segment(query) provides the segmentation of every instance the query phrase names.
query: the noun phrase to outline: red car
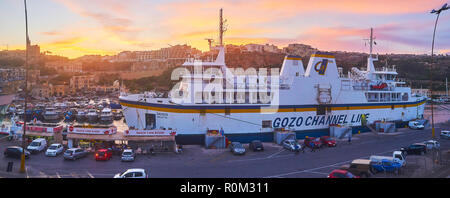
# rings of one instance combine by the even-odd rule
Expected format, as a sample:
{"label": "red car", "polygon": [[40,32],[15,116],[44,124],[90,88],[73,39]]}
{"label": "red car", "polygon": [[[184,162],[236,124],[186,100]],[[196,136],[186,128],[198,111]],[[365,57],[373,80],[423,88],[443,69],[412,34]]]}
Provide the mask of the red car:
{"label": "red car", "polygon": [[309,147],[310,148],[312,147],[311,143],[313,143],[314,147],[314,148],[318,148],[321,147],[321,143],[318,138],[310,137],[308,137],[304,139],[304,142],[305,146]]}
{"label": "red car", "polygon": [[359,178],[359,176],[356,176],[349,172],[349,171],[338,169],[336,169],[332,171],[327,177],[328,178]]}
{"label": "red car", "polygon": [[112,151],[107,149],[100,149],[96,151],[95,155],[95,159],[98,160],[110,160],[112,156]]}
{"label": "red car", "polygon": [[320,137],[320,140],[323,146],[334,147],[336,146],[336,140],[328,136],[324,136]]}

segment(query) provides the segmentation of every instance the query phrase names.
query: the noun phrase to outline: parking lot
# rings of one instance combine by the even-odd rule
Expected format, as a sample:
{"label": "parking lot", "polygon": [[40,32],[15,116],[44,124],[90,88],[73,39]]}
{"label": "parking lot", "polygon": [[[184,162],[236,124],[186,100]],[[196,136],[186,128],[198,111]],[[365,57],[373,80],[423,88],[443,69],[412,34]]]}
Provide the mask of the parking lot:
{"label": "parking lot", "polygon": [[[420,130],[398,129],[398,132],[390,134],[380,134],[366,133],[354,135],[350,144],[345,140],[338,140],[337,147],[324,148],[313,152],[307,147],[304,152],[297,153],[286,150],[279,145],[272,143],[264,143],[264,151],[260,152],[248,151],[248,145],[244,145],[247,150],[246,154],[241,156],[234,155],[227,149],[206,149],[198,145],[185,145],[182,154],[168,153],[160,153],[153,155],[138,155],[135,162],[120,162],[120,156],[114,156],[108,161],[96,161],[93,152],[84,158],[73,161],[65,161],[61,155],[54,157],[47,157],[43,152],[31,155],[30,159],[26,160],[26,166],[27,172],[23,174],[18,173],[20,165],[20,159],[6,158],[2,156],[0,160],[0,177],[56,178],[109,178],[130,168],[143,168],[150,172],[150,177],[179,178],[208,177],[226,177],[237,178],[241,177],[278,178],[324,178],[333,170],[355,159],[368,159],[370,155],[392,155],[392,151],[397,150],[403,146],[407,146],[414,143],[431,139],[431,129]],[[379,173],[373,177],[428,177],[434,168],[448,167],[448,165],[436,165],[431,162],[431,158],[429,154],[423,156],[407,156],[407,165],[399,175]],[[441,150],[450,150],[450,140],[438,140],[441,144]],[[0,143],[0,148],[2,152],[8,145],[16,145],[17,143],[4,141]],[[9,161],[14,162],[13,171],[9,173],[4,172]],[[449,126],[437,126],[437,132],[443,127]]]}

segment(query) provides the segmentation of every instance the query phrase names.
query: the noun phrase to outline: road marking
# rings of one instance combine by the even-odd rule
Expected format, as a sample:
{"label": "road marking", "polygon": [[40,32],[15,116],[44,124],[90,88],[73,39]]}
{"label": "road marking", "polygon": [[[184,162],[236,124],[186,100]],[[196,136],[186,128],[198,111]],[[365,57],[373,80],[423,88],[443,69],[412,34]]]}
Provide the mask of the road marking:
{"label": "road marking", "polygon": [[[284,176],[295,174],[303,173],[308,172],[314,172],[315,170],[332,167],[343,163],[347,163],[352,161],[354,160],[348,160],[346,161],[340,162],[333,164],[320,167],[313,168],[300,171],[289,172],[287,173],[281,174],[265,177],[266,178],[270,178],[275,177],[280,178]],[[392,152],[398,149],[393,149],[393,150],[381,152],[373,155],[377,155],[389,152]],[[367,156],[356,158],[357,159],[363,158],[367,158],[371,156],[370,154],[369,156]]]}
{"label": "road marking", "polygon": [[79,178],[77,174],[75,173],[71,173],[71,176],[74,178]]}
{"label": "road marking", "polygon": [[326,173],[314,171],[306,171],[304,172],[311,173],[320,174],[324,175],[328,175],[330,173]]}
{"label": "road marking", "polygon": [[275,156],[280,153],[284,151],[286,149],[282,148],[280,150],[269,156],[266,158],[273,158],[271,157]]}
{"label": "road marking", "polygon": [[57,171],[56,174],[57,178],[61,178],[61,177]]}
{"label": "road marking", "polygon": [[29,178],[30,178],[28,174],[28,168],[29,167],[25,166],[26,177]]}
{"label": "road marking", "polygon": [[94,176],[88,172],[86,173],[88,174],[90,178],[94,178]]}

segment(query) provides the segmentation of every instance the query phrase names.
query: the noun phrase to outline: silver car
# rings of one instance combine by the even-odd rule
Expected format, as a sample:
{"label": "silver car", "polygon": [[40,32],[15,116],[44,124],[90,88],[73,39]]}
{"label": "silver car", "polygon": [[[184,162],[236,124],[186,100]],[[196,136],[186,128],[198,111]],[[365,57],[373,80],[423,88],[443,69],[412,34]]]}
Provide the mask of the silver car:
{"label": "silver car", "polygon": [[246,151],[246,150],[242,144],[238,142],[232,142],[230,145],[230,150],[233,154],[238,155],[236,154],[243,155],[244,155]]}
{"label": "silver car", "polygon": [[427,147],[427,150],[438,149],[440,149],[440,143],[434,140],[430,140],[423,142]]}
{"label": "silver car", "polygon": [[122,154],[121,159],[121,161],[134,161],[136,156],[132,149],[125,149]]}
{"label": "silver car", "polygon": [[298,151],[302,150],[302,147],[301,146],[296,140],[292,139],[287,139],[289,140],[284,140],[282,144],[285,149],[292,151]]}
{"label": "silver car", "polygon": [[75,160],[86,156],[87,154],[88,153],[84,150],[80,148],[70,148],[72,149],[68,149],[64,152],[64,156],[63,154],[65,160],[69,159],[71,160]]}
{"label": "silver car", "polygon": [[450,139],[450,131],[446,130],[441,131],[441,135],[440,133],[441,138],[446,139]]}

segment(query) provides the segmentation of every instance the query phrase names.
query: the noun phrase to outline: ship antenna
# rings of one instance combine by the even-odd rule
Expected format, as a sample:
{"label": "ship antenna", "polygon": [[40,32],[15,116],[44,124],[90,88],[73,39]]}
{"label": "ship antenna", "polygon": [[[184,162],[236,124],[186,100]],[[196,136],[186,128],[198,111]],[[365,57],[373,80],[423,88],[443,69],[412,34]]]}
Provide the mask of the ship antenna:
{"label": "ship antenna", "polygon": [[369,40],[370,49],[370,53],[369,56],[372,57],[373,53],[373,45],[377,45],[376,40],[375,42],[376,37],[373,36],[373,28],[371,28],[371,32],[370,37],[368,40]]}
{"label": "ship antenna", "polygon": [[368,39],[363,39],[367,41],[369,41],[370,49],[369,58],[368,56],[367,63],[367,71],[370,79],[371,77],[371,75],[375,70],[373,63],[373,61],[377,61],[378,60],[378,56],[375,58],[372,57],[373,49],[373,45],[375,44],[376,46],[375,37],[373,35],[373,28],[371,28],[370,38]]}
{"label": "ship antenna", "polygon": [[223,16],[223,10],[221,7],[220,12],[220,17],[219,21],[220,19],[219,34],[220,32],[219,38],[220,46],[223,46],[223,36],[224,32],[228,31],[227,30],[226,24],[227,20],[225,19],[224,21]]}
{"label": "ship antenna", "polygon": [[373,28],[369,29],[371,30],[370,37],[369,39],[362,39],[365,40],[367,42],[368,40],[370,48],[369,54],[369,57],[372,57],[373,51],[373,45],[377,45],[376,40],[375,42],[376,37],[373,36]]}
{"label": "ship antenna", "polygon": [[371,28],[370,43],[370,55],[368,56],[372,57],[373,45],[373,28]]}

